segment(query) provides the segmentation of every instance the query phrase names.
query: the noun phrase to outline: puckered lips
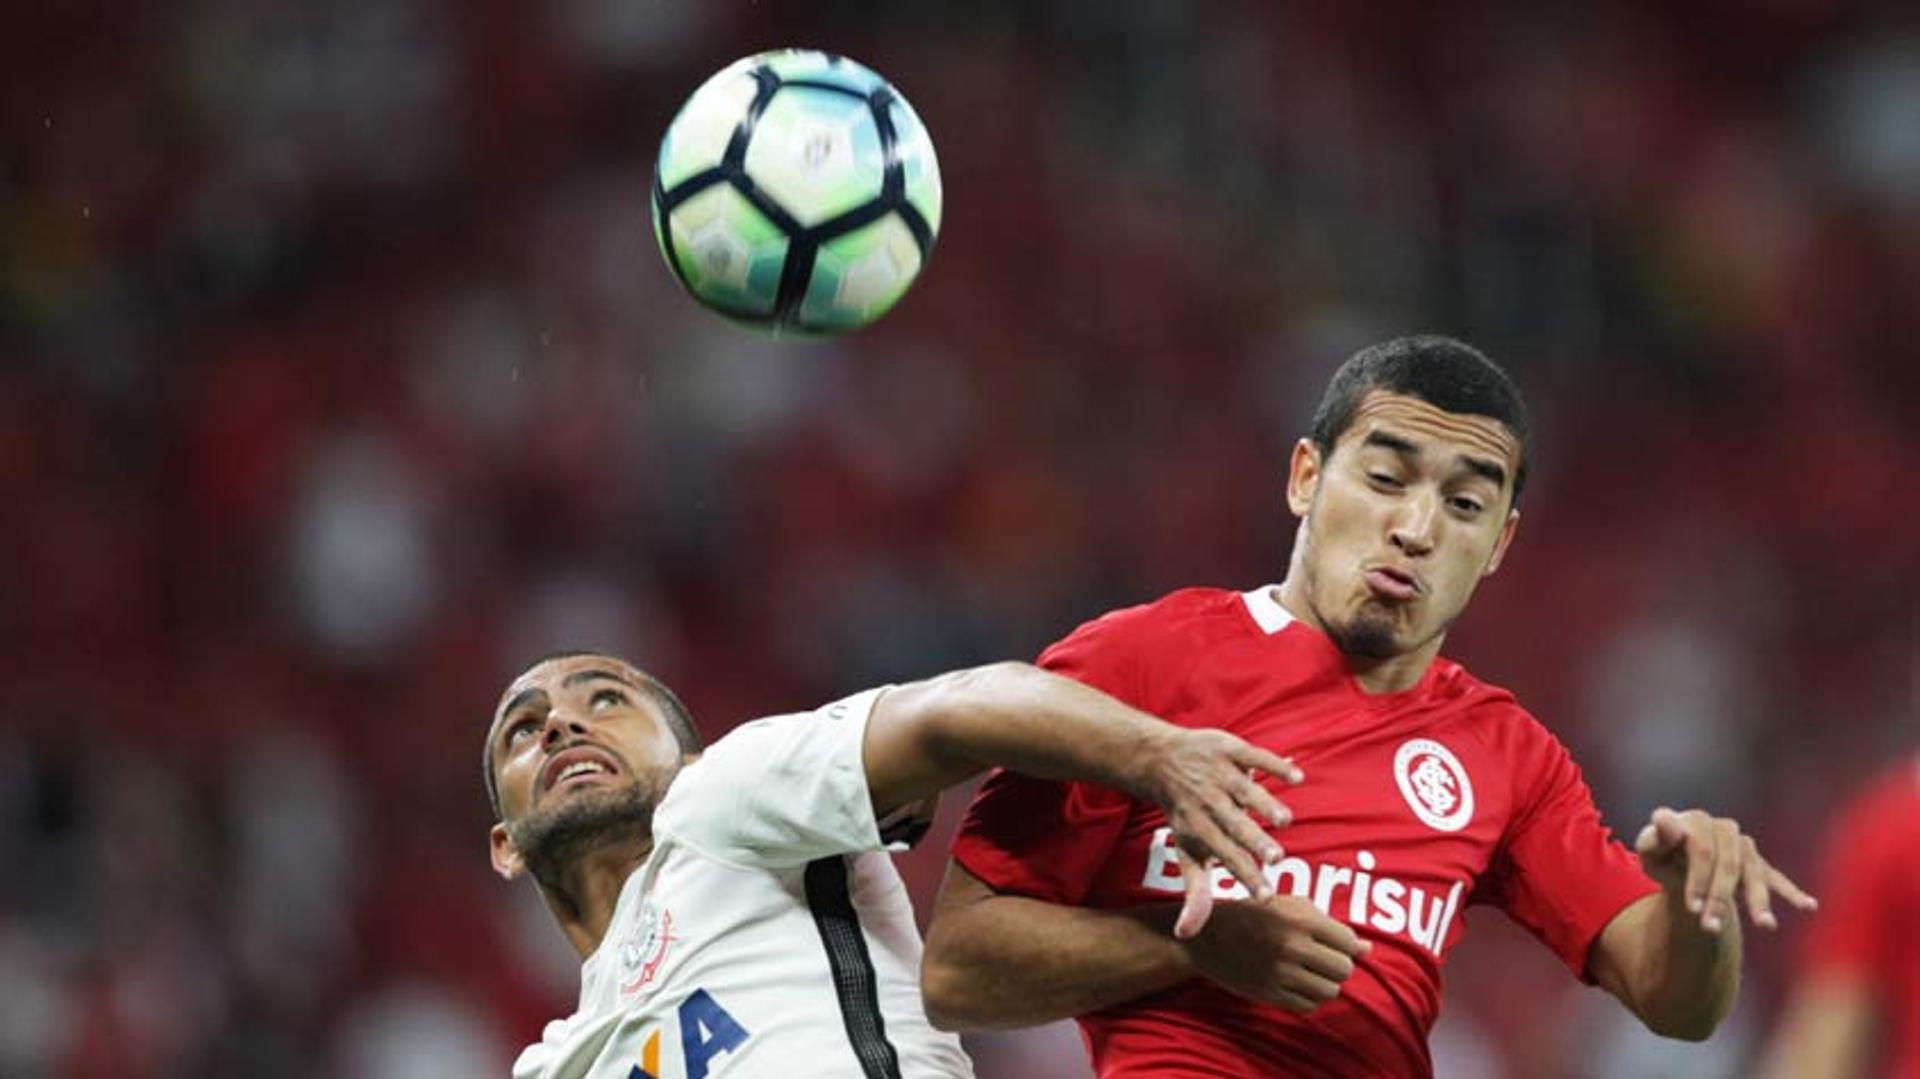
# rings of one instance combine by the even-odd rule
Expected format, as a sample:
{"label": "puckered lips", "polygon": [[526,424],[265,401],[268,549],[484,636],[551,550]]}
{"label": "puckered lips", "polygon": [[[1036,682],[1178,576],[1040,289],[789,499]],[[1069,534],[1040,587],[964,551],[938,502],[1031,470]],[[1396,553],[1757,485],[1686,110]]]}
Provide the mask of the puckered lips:
{"label": "puckered lips", "polygon": [[609,782],[617,778],[620,773],[619,759],[612,752],[591,743],[576,742],[552,755],[540,772],[538,789],[541,795],[567,788]]}
{"label": "puckered lips", "polygon": [[1398,603],[1406,603],[1418,598],[1426,589],[1423,581],[1416,572],[1402,567],[1383,563],[1365,566],[1364,577],[1368,588],[1379,598]]}

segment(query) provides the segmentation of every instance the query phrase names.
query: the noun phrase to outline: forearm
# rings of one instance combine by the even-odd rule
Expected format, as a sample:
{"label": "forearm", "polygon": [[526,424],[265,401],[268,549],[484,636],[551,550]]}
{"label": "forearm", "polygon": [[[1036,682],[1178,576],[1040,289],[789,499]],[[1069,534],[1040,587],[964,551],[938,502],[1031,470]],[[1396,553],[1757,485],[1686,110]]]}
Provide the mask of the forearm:
{"label": "forearm", "polygon": [[876,783],[875,804],[897,804],[930,794],[989,767],[1000,766],[1037,778],[1090,780],[1140,794],[1137,772],[1162,725],[1140,712],[1077,682],[1019,663],[1001,663],[945,675],[893,689],[881,697],[868,733],[868,771]]}
{"label": "forearm", "polygon": [[1719,934],[1709,934],[1700,925],[1700,915],[1687,911],[1680,896],[1664,891],[1643,901],[1646,909],[1637,930],[1639,956],[1616,991],[1651,1030],[1664,1036],[1696,1041],[1706,1039],[1730,1011],[1738,993],[1742,947],[1740,919],[1725,918]]}
{"label": "forearm", "polygon": [[937,917],[928,936],[921,981],[927,1013],[936,1027],[949,1030],[999,1029],[1029,1026],[1094,1012],[1171,986],[1194,975],[1185,953],[1170,931],[1178,909],[1170,904],[1116,911],[1060,906],[1019,896],[996,896]]}

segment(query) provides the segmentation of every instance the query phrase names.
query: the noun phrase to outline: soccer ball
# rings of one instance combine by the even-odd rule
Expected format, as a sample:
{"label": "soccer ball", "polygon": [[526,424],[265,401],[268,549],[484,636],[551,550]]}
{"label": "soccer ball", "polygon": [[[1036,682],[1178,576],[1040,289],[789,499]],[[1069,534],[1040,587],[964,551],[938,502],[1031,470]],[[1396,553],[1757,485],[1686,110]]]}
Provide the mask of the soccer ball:
{"label": "soccer ball", "polygon": [[697,300],[732,319],[817,333],[846,331],[873,321],[897,302],[926,262],[939,227],[943,197],[935,155],[927,132],[906,100],[878,74],[844,57],[809,50],[780,50],[741,59],[707,80],[693,93],[669,126],[660,150],[652,194],[654,232],[669,268]]}

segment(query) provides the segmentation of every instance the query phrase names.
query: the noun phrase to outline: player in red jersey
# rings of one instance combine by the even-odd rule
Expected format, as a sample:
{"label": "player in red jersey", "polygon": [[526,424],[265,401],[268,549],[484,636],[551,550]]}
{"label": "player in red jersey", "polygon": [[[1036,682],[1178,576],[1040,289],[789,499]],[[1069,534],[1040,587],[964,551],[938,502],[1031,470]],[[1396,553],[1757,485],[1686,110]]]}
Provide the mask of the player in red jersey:
{"label": "player in red jersey", "polygon": [[[1609,836],[1567,751],[1509,695],[1438,655],[1446,631],[1511,544],[1526,467],[1524,405],[1509,378],[1482,354],[1453,339],[1395,340],[1357,354],[1333,377],[1307,437],[1292,452],[1286,500],[1301,522],[1284,583],[1244,593],[1194,588],[1092,621],[1046,651],[1040,663],[1177,723],[1223,728],[1294,757],[1307,779],[1290,792],[1284,855],[1253,882],[1179,860],[1157,812],[1094,786],[992,775],[965,821],[931,926],[922,987],[934,1022],[954,1028],[1014,1027],[1076,1015],[1101,1076],[1358,1076],[1431,1074],[1426,1038],[1439,1010],[1441,963],[1462,934],[1467,906],[1495,904],[1527,927],[1579,975],[1606,987],[1658,1033],[1703,1039],[1729,1010],[1738,986],[1740,912],[1771,929],[1773,894],[1809,910],[1813,900],[1769,866],[1732,819],[1657,809],[1631,852]],[[1210,872],[1218,903],[1204,929],[1175,910],[1184,874]]]}
{"label": "player in red jersey", "polygon": [[[1909,757],[1880,775],[1845,807],[1830,828],[1829,861],[1824,874],[1827,912],[1813,927],[1803,962],[1803,977],[1797,982],[1773,1055],[1773,1074],[1783,1079],[1811,1076],[1837,1079],[1876,1074],[1902,1079],[1920,1079],[1920,761]],[[1869,1070],[1877,1054],[1885,1066]]]}

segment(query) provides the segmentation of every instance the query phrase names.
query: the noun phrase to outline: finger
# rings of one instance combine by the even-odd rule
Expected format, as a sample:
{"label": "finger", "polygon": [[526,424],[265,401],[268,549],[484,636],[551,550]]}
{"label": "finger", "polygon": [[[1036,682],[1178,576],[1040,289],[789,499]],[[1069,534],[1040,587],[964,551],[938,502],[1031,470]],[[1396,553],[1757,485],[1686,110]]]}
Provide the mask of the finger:
{"label": "finger", "polygon": [[1709,819],[1703,839],[1712,851],[1712,868],[1708,875],[1703,895],[1702,927],[1709,933],[1720,933],[1736,916],[1733,896],[1743,873],[1744,838],[1733,821]]}
{"label": "finger", "polygon": [[1174,927],[1175,938],[1189,941],[1200,932],[1211,914],[1213,902],[1210,870],[1204,859],[1190,856],[1183,851],[1179,859],[1185,887],[1185,897]]}
{"label": "finger", "polygon": [[1667,858],[1685,839],[1684,821],[1670,807],[1660,806],[1653,811],[1646,826],[1638,833],[1635,843],[1635,850],[1644,857],[1659,859]]}
{"label": "finger", "polygon": [[1299,950],[1296,960],[1300,966],[1335,983],[1344,983],[1353,973],[1354,961],[1351,956],[1334,947],[1314,940],[1307,943]]}
{"label": "finger", "polygon": [[1309,999],[1288,989],[1280,988],[1271,991],[1267,996],[1270,1001],[1284,1010],[1297,1014],[1306,1014],[1316,1009],[1321,1002]]}
{"label": "finger", "polygon": [[1230,807],[1221,809],[1209,804],[1209,813],[1192,820],[1185,834],[1178,836],[1177,842],[1183,853],[1183,861],[1192,860],[1204,864],[1210,858],[1219,862],[1256,899],[1266,899],[1272,894],[1262,869],[1267,848],[1276,848],[1270,837],[1236,809]]}
{"label": "finger", "polygon": [[1715,856],[1711,834],[1703,835],[1689,829],[1689,834],[1681,845],[1675,848],[1685,860],[1685,872],[1682,892],[1688,911],[1701,917],[1704,926],[1706,914],[1706,892],[1714,870]]}
{"label": "finger", "polygon": [[[1245,774],[1238,774],[1238,780],[1229,785],[1229,793],[1237,804],[1246,812],[1259,816],[1277,827],[1284,827],[1292,822],[1291,810],[1262,785]],[[1277,848],[1273,857],[1277,858]]]}
{"label": "finger", "polygon": [[1768,886],[1772,892],[1779,894],[1797,909],[1806,912],[1817,910],[1819,906],[1817,898],[1806,892],[1784,874],[1769,865],[1766,870]]}
{"label": "finger", "polygon": [[1256,899],[1266,899],[1271,892],[1265,885],[1264,866],[1277,862],[1281,854],[1280,846],[1270,834],[1236,805],[1214,808],[1215,822],[1232,849],[1215,852],[1241,882],[1246,884]]}
{"label": "finger", "polygon": [[1318,917],[1313,923],[1310,930],[1314,939],[1350,957],[1363,956],[1371,950],[1371,943],[1362,938],[1347,925],[1315,911]]}
{"label": "finger", "polygon": [[1304,967],[1293,967],[1283,970],[1284,988],[1318,1004],[1333,1000],[1339,995],[1341,981],[1324,977]]}
{"label": "finger", "polygon": [[1649,821],[1656,834],[1658,849],[1671,851],[1681,849],[1690,837],[1691,829],[1687,817],[1669,807],[1662,806],[1655,809]]}
{"label": "finger", "polygon": [[1242,742],[1229,756],[1239,767],[1258,770],[1288,783],[1297,785],[1305,779],[1304,773],[1293,760],[1263,748]]}
{"label": "finger", "polygon": [[1778,922],[1771,908],[1771,892],[1767,885],[1769,866],[1758,853],[1756,845],[1750,837],[1745,837],[1743,841],[1745,849],[1745,859],[1741,874],[1741,887],[1746,903],[1748,918],[1752,924],[1771,930],[1778,929]]}

